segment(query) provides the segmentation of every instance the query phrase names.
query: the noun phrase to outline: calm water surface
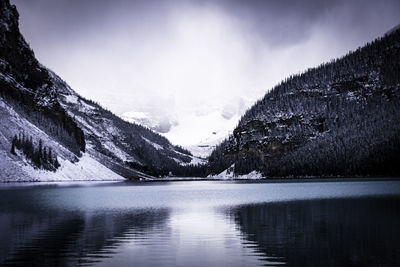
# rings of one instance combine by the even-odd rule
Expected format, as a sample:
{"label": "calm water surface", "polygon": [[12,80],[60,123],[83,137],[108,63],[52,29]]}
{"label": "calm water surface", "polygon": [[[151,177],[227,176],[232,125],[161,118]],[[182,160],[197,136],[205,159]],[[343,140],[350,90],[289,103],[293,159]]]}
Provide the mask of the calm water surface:
{"label": "calm water surface", "polygon": [[293,183],[219,182],[196,181],[192,182],[145,183],[105,183],[0,185],[0,265],[9,266],[228,266],[400,266],[400,181],[302,182]]}

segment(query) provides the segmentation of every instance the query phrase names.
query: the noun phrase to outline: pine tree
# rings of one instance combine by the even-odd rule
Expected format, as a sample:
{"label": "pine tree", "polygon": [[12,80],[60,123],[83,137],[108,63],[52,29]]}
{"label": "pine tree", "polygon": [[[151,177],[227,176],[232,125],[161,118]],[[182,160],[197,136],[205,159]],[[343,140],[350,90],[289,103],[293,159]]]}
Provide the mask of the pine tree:
{"label": "pine tree", "polygon": [[55,155],[54,166],[56,168],[60,167],[60,165],[57,158],[57,155]]}
{"label": "pine tree", "polygon": [[52,148],[50,147],[49,146],[48,153],[47,157],[50,164],[53,165],[52,152]]}
{"label": "pine tree", "polygon": [[27,154],[29,157],[33,157],[34,152],[34,148],[32,138],[32,136],[30,136],[27,146]]}
{"label": "pine tree", "polygon": [[48,156],[47,152],[47,148],[45,147],[44,146],[43,153],[43,158],[42,156],[43,160],[43,161],[46,165],[48,163],[48,159],[47,156]]}
{"label": "pine tree", "polygon": [[39,141],[39,146],[38,150],[39,156],[42,160],[43,156],[43,144],[41,138]]}
{"label": "pine tree", "polygon": [[17,136],[15,135],[12,140],[11,150],[10,152],[15,155],[16,155],[15,149],[17,141]]}
{"label": "pine tree", "polygon": [[32,136],[28,136],[24,133],[20,133],[13,137],[10,151],[12,154],[16,154],[16,149],[21,150],[26,157],[31,160],[35,167],[40,168],[48,169],[49,170],[53,170],[57,169],[60,165],[57,160],[56,155],[54,160],[53,157],[53,152],[51,147],[47,147],[43,145],[43,141],[39,140],[38,148],[35,149]]}

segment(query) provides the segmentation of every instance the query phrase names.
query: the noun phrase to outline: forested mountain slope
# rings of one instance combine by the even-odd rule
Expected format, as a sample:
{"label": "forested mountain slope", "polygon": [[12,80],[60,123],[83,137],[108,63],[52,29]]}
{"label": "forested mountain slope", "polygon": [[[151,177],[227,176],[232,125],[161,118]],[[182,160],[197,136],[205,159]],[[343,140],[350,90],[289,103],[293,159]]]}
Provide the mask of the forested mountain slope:
{"label": "forested mountain slope", "polygon": [[179,147],[174,146],[165,138],[143,127],[123,121],[97,104],[81,97],[56,75],[38,62],[19,30],[18,20],[19,16],[15,6],[11,5],[8,0],[0,0],[0,162],[0,180],[48,180],[71,179],[75,180],[98,179],[113,179],[149,177],[149,175],[163,175],[171,172],[181,174],[191,168],[182,166],[192,161],[190,153]]}
{"label": "forested mountain slope", "polygon": [[235,174],[244,174],[256,170],[261,172],[267,177],[308,176],[400,176],[400,30],[397,28],[382,37],[343,57],[309,70],[301,74],[289,77],[271,90],[244,114],[232,135],[215,149],[209,159],[209,173],[214,174],[219,173],[233,165]]}

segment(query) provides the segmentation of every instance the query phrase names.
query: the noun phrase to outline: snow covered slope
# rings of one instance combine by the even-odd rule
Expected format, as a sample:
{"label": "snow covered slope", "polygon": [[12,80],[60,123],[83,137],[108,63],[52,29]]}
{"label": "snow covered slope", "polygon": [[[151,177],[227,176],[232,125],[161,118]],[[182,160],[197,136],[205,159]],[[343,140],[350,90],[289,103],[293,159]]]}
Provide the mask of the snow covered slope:
{"label": "snow covered slope", "polygon": [[58,76],[38,62],[30,48],[19,31],[17,9],[7,0],[0,0],[0,150],[0,181],[13,181],[32,180],[39,181],[62,180],[116,180],[125,178],[136,179],[175,173],[181,166],[189,164],[192,160],[197,161],[188,151],[173,145],[164,137],[144,127],[124,121],[94,102],[81,97]]}
{"label": "snow covered slope", "polygon": [[59,89],[59,98],[62,105],[75,120],[85,133],[88,151],[96,151],[106,155],[113,154],[112,158],[106,160],[105,164],[110,164],[114,159],[123,163],[133,163],[144,167],[147,166],[157,168],[168,168],[168,166],[176,169],[179,165],[198,164],[199,160],[188,152],[178,147],[171,144],[167,139],[145,127],[125,121],[93,102],[85,99],[76,94],[71,88],[58,77],[52,73],[53,80]]}
{"label": "snow covered slope", "polygon": [[[78,159],[76,155],[60,144],[52,137],[15,111],[13,107],[8,104],[1,98],[0,99],[0,170],[0,181],[55,181],[78,180],[121,180],[125,178],[113,172],[97,161],[89,153],[85,153]],[[33,167],[30,161],[19,150],[15,155],[10,152],[11,145],[9,140],[21,132],[28,133],[32,136],[35,136],[35,143],[41,140],[49,147],[51,147],[61,165],[56,172],[41,169]]]}
{"label": "snow covered slope", "polygon": [[191,109],[180,112],[180,115],[174,114],[167,114],[163,117],[150,112],[140,111],[132,111],[124,113],[122,116],[125,120],[145,126],[159,133],[167,138],[174,144],[179,144],[187,149],[196,157],[200,159],[206,159],[211,153],[214,148],[226,138],[228,137],[235,127],[244,111],[244,103],[240,102],[241,104],[227,106],[223,109],[207,106],[203,106],[201,110],[193,110]]}

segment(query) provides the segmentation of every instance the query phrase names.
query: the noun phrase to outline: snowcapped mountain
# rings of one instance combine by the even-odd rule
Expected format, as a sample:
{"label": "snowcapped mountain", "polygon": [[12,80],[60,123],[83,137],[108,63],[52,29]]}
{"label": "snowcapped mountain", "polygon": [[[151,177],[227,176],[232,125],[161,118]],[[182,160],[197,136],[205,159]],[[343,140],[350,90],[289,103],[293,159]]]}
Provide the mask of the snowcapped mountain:
{"label": "snowcapped mountain", "polygon": [[191,152],[191,154],[199,159],[206,159],[211,153],[214,148],[226,138],[233,131],[245,109],[245,102],[241,99],[222,108],[213,106],[209,106],[205,103],[202,107],[193,109],[181,110],[178,115],[174,113],[159,115],[159,112],[147,111],[143,110],[126,112],[121,117],[130,122],[133,122],[148,127],[169,139],[172,143],[181,145]]}
{"label": "snowcapped mountain", "polygon": [[81,97],[53,72],[40,64],[19,31],[17,9],[7,0],[0,0],[0,7],[0,163],[0,180],[23,180],[111,180],[127,178],[136,179],[182,172],[182,166],[187,165],[194,159],[188,151],[172,144],[164,137],[144,127],[124,121],[94,102]]}
{"label": "snowcapped mountain", "polygon": [[266,177],[318,176],[398,176],[400,172],[399,164],[400,158],[400,30],[395,28],[382,37],[348,54],[344,57],[308,70],[301,74],[289,77],[271,90],[250,109],[244,115],[228,139],[220,144],[212,153],[209,159],[211,173],[215,175],[229,169],[232,174],[239,175],[259,171]]}

